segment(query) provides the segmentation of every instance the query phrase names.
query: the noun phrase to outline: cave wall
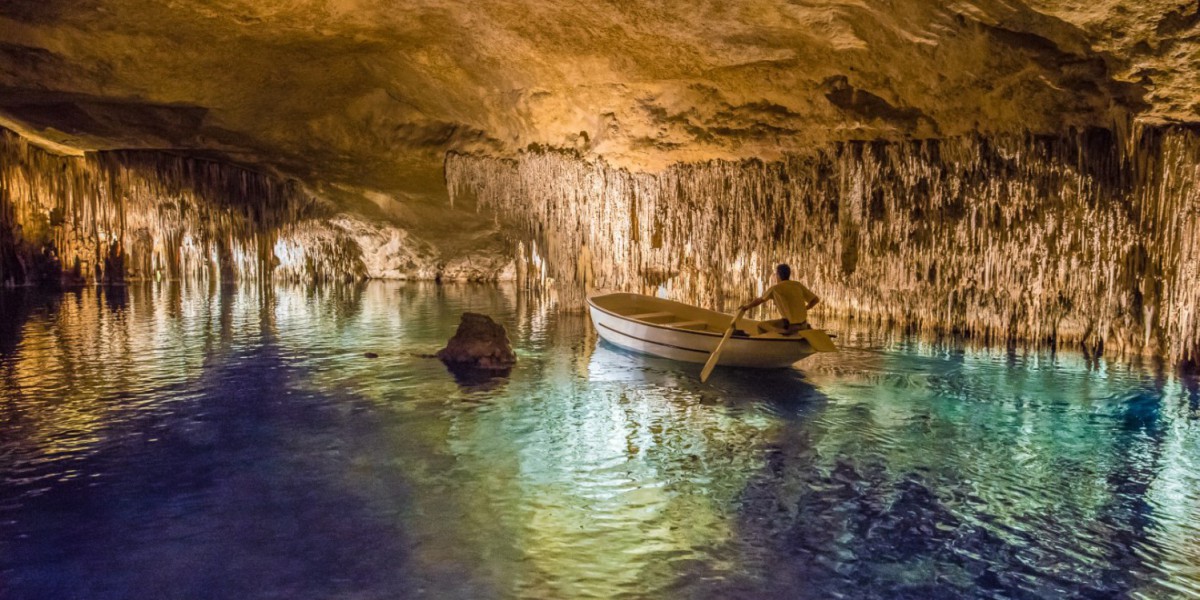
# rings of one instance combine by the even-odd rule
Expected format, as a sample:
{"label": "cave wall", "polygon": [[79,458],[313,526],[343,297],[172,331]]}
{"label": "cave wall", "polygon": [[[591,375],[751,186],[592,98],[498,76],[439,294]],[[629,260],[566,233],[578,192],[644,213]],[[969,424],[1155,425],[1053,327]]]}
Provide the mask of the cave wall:
{"label": "cave wall", "polygon": [[719,161],[676,165],[656,173],[633,172],[571,153],[532,147],[514,160],[453,153],[446,160],[447,181],[454,201],[475,201],[514,222],[523,233],[524,274],[577,300],[581,294],[579,248],[587,243],[597,287],[658,292],[677,299],[728,310],[765,289],[774,263],[785,262],[824,299],[816,316],[885,320],[921,331],[965,334],[993,342],[1023,340],[1055,344],[1082,343],[1089,349],[1165,355],[1175,360],[1196,360],[1200,338],[1200,134],[1185,128],[1138,128],[1132,131],[1093,129],[1057,136],[963,136],[940,140],[840,143],[781,161]]}
{"label": "cave wall", "polygon": [[330,203],[311,194],[295,182],[215,161],[154,151],[109,151],[69,157],[47,152],[18,135],[0,128],[0,285],[118,283],[138,280],[195,278],[227,281],[274,278],[298,281],[323,281],[374,278],[407,279],[494,280],[509,275],[511,258],[487,244],[468,244],[462,251],[446,254],[403,228],[383,220],[349,212],[336,212]]}
{"label": "cave wall", "polygon": [[319,212],[319,204],[293,183],[212,161],[153,152],[107,152],[78,157],[61,156],[44,151],[11,132],[0,130],[0,282],[7,284],[117,282],[140,279],[196,277],[230,280],[270,273],[276,262],[273,251],[281,227]]}

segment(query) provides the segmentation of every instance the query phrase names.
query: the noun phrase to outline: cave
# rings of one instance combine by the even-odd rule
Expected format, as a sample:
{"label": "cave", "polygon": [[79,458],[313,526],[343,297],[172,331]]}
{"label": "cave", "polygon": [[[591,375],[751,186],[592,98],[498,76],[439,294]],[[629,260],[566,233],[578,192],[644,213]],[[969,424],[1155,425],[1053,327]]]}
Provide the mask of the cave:
{"label": "cave", "polygon": [[[796,2],[345,0],[6,0],[0,7],[0,587],[1,598],[258,597],[809,597],[892,598],[1199,597],[1200,461],[1200,5],[1193,0]],[[504,369],[443,365],[436,358],[464,314],[485,324],[489,341],[456,341]]]}

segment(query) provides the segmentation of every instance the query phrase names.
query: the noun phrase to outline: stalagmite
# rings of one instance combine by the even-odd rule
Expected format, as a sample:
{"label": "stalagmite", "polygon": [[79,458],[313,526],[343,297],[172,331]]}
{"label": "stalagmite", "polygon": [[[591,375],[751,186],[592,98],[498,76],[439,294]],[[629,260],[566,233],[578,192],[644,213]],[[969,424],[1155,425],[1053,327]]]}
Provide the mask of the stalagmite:
{"label": "stalagmite", "polygon": [[[1053,344],[1076,343],[1123,352],[1160,353],[1177,360],[1195,360],[1200,346],[1200,284],[1200,135],[1190,130],[1145,128],[1124,139],[1100,128],[1062,136],[967,137],[909,142],[850,142],[770,163],[756,161],[679,164],[658,173],[629,172],[573,153],[532,149],[515,160],[457,154],[447,157],[446,173],[452,199],[473,193],[480,205],[516,222],[533,248],[544,252],[546,280],[576,304],[582,294],[575,257],[586,241],[594,258],[596,287],[661,293],[674,298],[727,310],[762,290],[774,262],[790,262],[804,281],[824,298],[823,315],[887,320],[919,331],[960,333],[993,341],[1022,340]],[[538,272],[536,252],[531,252],[530,279]]]}

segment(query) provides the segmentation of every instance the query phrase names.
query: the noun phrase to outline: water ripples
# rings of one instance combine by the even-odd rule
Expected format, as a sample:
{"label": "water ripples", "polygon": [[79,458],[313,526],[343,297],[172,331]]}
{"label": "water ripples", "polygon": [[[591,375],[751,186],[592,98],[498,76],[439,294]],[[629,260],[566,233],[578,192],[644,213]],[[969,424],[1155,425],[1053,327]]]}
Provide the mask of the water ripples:
{"label": "water ripples", "polygon": [[[708,386],[697,383],[698,367],[632,355],[599,342],[584,319],[497,287],[376,284],[358,286],[254,288],[160,285],[2,298],[6,321],[0,333],[0,597],[126,597],[138,590],[231,597],[427,596],[438,597],[1006,597],[1200,597],[1200,395],[1196,382],[1069,355],[1022,354],[842,335],[848,349],[784,372],[716,371]],[[521,360],[509,378],[456,379],[428,355],[443,344],[465,309],[492,314],[507,324]]]}

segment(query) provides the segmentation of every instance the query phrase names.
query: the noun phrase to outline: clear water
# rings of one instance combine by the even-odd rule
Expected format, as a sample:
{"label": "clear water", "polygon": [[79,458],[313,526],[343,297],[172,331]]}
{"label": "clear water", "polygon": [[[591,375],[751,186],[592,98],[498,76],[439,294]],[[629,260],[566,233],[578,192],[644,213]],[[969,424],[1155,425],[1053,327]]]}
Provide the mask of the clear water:
{"label": "clear water", "polygon": [[[497,287],[376,284],[314,288],[147,286],[43,296],[9,292],[0,301],[0,598],[570,598],[593,597],[700,598],[1200,598],[1200,392],[1195,381],[1064,355],[1007,353],[842,336],[848,350],[783,372],[718,371],[707,386],[697,383],[699,367],[635,356],[598,342],[583,315],[565,314]],[[521,361],[508,379],[458,381],[437,361],[421,357],[445,343],[463,309],[489,313],[507,324]]]}

